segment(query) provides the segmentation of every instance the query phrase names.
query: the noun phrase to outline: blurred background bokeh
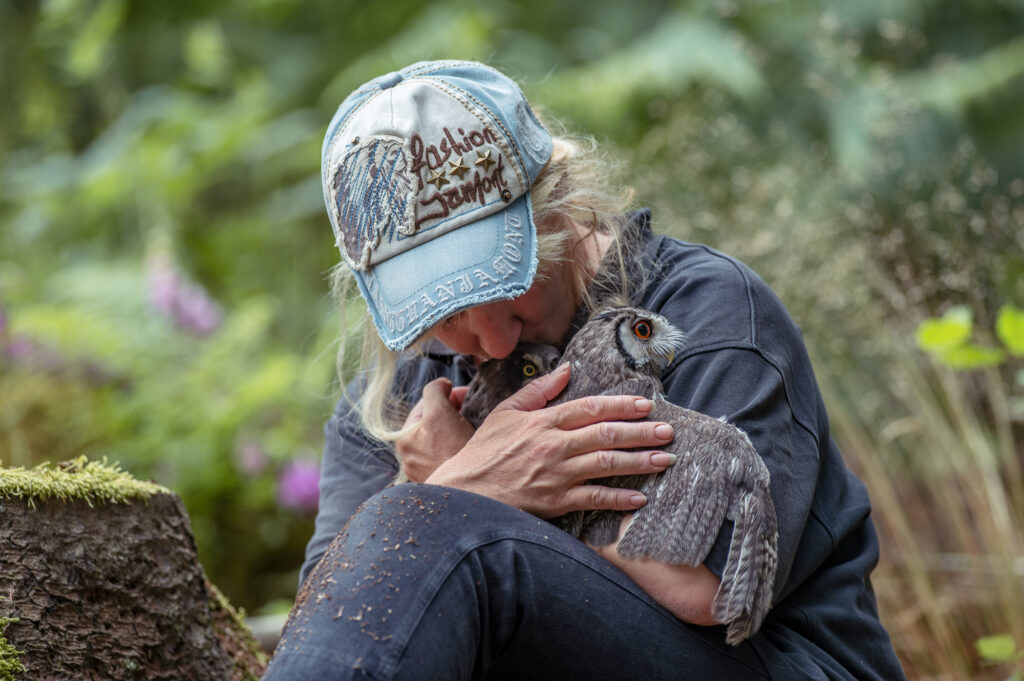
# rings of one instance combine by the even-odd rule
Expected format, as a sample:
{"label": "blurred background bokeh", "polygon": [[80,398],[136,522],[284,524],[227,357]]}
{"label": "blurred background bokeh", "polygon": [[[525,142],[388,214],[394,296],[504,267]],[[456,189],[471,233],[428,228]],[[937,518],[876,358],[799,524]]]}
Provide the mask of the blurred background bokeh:
{"label": "blurred background bokeh", "polygon": [[125,0],[0,0],[0,354],[0,463],[22,467],[84,455],[112,460],[181,494],[190,513],[201,559],[212,581],[250,614],[288,609],[314,514],[321,427],[340,391],[335,371],[336,338],[344,326],[327,293],[327,272],[337,259],[320,192],[319,153],[324,129],[340,99],[367,79],[424,58],[471,58],[485,61],[516,77],[545,116],[600,140],[662,232],[711,245],[747,261],[776,289],[805,333],[844,456],[870,487],[884,554],[874,579],[881,610],[909,676],[916,679],[1005,678],[1015,670],[1009,658],[1024,645],[1024,229],[1024,5],[1018,0],[865,0],[825,3],[794,0],[525,0],[521,2],[304,0],[129,2]]}

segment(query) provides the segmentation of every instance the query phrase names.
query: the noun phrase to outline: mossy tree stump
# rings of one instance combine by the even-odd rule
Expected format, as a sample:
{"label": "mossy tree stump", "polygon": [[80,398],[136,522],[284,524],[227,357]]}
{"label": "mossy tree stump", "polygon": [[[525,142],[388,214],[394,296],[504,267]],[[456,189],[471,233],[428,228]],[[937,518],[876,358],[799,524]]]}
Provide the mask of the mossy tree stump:
{"label": "mossy tree stump", "polygon": [[10,617],[0,645],[0,662],[8,662],[4,680],[25,678],[35,681],[63,679],[192,679],[213,680],[258,679],[266,661],[236,612],[206,579],[199,563],[188,517],[180,498],[162,487],[138,481],[113,467],[82,460],[56,467],[43,466],[30,470],[0,468],[0,622]]}

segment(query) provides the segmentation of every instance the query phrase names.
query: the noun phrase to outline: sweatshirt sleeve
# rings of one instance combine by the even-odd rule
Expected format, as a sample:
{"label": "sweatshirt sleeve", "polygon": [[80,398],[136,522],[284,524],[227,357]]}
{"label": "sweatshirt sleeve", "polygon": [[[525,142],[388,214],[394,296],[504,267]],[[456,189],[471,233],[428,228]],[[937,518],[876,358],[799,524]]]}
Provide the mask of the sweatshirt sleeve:
{"label": "sweatshirt sleeve", "polygon": [[305,561],[300,572],[300,585],[323,555],[330,544],[362,502],[388,485],[398,471],[398,464],[391,446],[367,435],[362,427],[360,418],[350,401],[357,398],[358,387],[353,383],[342,397],[324,428],[325,440],[319,485],[320,498],[314,533],[307,545]]}

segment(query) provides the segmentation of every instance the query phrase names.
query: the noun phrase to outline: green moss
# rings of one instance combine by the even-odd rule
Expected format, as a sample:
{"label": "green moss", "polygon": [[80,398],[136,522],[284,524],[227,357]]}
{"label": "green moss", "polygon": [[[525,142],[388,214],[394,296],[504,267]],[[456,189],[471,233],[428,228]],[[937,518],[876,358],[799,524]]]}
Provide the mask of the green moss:
{"label": "green moss", "polygon": [[11,643],[9,643],[4,635],[7,627],[10,623],[18,621],[17,618],[12,618],[0,617],[0,681],[14,681],[17,675],[26,671],[20,660],[21,651],[17,650]]}
{"label": "green moss", "polygon": [[83,456],[55,465],[46,462],[31,469],[0,467],[0,498],[22,498],[34,507],[34,502],[52,499],[69,500],[85,500],[90,506],[94,503],[128,503],[134,500],[145,499],[156,493],[169,491],[159,485],[135,479],[128,473],[121,470],[117,464],[108,464],[105,458],[102,462],[88,460]]}
{"label": "green moss", "polygon": [[238,631],[244,633],[244,642],[249,651],[261,662],[265,664],[270,658],[263,652],[255,638],[254,638],[248,625],[245,621],[246,611],[242,608],[237,608],[231,604],[225,595],[211,582],[207,581],[209,592],[212,597],[209,604],[212,611],[224,611],[235,625]]}

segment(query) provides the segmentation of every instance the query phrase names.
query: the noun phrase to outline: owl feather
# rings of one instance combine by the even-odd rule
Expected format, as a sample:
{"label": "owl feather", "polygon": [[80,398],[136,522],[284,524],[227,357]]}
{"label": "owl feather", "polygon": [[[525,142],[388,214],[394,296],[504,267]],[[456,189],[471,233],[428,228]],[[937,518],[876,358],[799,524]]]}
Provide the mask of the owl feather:
{"label": "owl feather", "polygon": [[[638,489],[644,493],[648,502],[633,515],[616,548],[625,557],[648,557],[664,563],[697,566],[706,559],[726,519],[733,522],[732,536],[720,586],[712,602],[712,615],[727,626],[726,642],[735,646],[756,632],[771,605],[777,561],[777,518],[769,490],[769,471],[744,432],[725,421],[667,402],[660,376],[683,341],[683,334],[660,315],[636,308],[618,308],[593,317],[573,338],[561,359],[573,366],[568,387],[550,404],[558,404],[589,395],[642,395],[656,402],[648,420],[670,423],[676,436],[663,450],[677,455],[676,463],[660,474],[608,477],[589,482],[611,486]],[[556,520],[556,524],[591,545],[608,545],[617,539],[623,512],[600,510],[571,513]]]}

